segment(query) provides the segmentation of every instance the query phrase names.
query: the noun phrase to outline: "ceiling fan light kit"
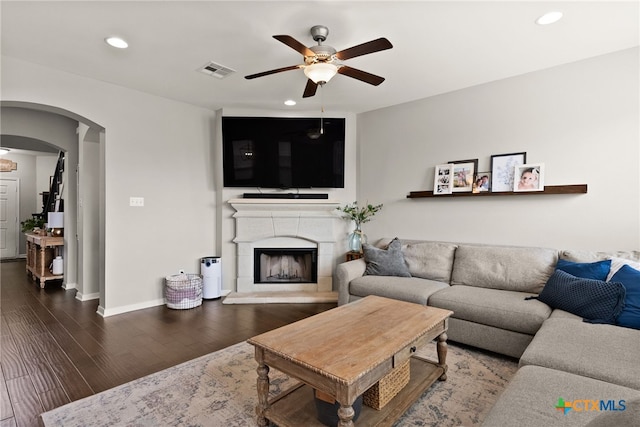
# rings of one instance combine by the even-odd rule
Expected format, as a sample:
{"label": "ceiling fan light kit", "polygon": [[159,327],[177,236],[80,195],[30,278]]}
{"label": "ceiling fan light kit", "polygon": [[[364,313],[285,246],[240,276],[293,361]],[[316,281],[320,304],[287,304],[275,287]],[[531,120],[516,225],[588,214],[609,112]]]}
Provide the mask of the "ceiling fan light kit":
{"label": "ceiling fan light kit", "polygon": [[323,84],[329,81],[338,71],[338,67],[331,63],[327,63],[319,62],[306,66],[304,69],[304,74],[316,84]]}
{"label": "ceiling fan light kit", "polygon": [[318,85],[323,85],[337,74],[341,74],[367,83],[376,86],[383,82],[385,78],[344,65],[340,62],[356,57],[393,48],[392,44],[385,38],[380,38],[337,52],[333,47],[323,44],[329,33],[327,26],[317,25],[311,28],[310,33],[318,45],[309,47],[306,46],[289,35],[276,35],[272,37],[303,55],[304,59],[304,64],[290,66],[245,76],[246,79],[252,79],[286,71],[295,70],[302,68],[304,73],[308,80],[303,93],[303,98],[314,96]]}

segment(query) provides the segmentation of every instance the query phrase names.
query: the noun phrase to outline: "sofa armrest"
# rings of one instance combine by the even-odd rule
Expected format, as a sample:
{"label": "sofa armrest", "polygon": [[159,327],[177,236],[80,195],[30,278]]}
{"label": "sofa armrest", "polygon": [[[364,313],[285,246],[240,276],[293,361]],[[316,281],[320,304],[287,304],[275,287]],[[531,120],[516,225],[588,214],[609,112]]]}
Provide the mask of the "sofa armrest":
{"label": "sofa armrest", "polygon": [[363,275],[366,268],[366,264],[364,259],[358,259],[339,264],[336,268],[336,278],[339,292],[338,305],[343,305],[349,303],[349,285],[350,281]]}

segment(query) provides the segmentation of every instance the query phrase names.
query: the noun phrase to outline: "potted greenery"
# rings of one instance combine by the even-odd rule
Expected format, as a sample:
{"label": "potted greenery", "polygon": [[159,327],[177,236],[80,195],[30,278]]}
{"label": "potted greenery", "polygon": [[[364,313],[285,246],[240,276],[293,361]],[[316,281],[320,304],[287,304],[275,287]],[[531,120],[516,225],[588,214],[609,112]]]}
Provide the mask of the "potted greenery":
{"label": "potted greenery", "polygon": [[35,228],[42,229],[44,226],[45,222],[43,217],[39,216],[33,216],[33,217],[25,220],[21,222],[21,229],[23,233],[32,232]]}
{"label": "potted greenery", "polygon": [[345,205],[346,206],[335,208],[344,214],[344,218],[353,221],[355,224],[355,230],[349,235],[349,246],[350,250],[360,252],[362,249],[362,244],[366,242],[366,236],[362,231],[362,224],[370,221],[373,216],[382,209],[382,204],[375,205],[369,204],[365,206],[359,207],[356,200],[353,203]]}

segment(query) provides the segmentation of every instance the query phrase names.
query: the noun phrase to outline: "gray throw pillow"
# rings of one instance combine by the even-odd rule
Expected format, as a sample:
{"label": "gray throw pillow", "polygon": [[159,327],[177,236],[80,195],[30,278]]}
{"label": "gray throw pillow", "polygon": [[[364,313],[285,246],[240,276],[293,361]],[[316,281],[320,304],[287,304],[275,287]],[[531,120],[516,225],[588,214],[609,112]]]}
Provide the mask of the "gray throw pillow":
{"label": "gray throw pillow", "polygon": [[382,249],[366,244],[363,245],[364,258],[366,263],[366,267],[364,275],[393,276],[406,277],[411,277],[409,270],[401,250],[401,243],[397,238],[392,240],[386,249]]}

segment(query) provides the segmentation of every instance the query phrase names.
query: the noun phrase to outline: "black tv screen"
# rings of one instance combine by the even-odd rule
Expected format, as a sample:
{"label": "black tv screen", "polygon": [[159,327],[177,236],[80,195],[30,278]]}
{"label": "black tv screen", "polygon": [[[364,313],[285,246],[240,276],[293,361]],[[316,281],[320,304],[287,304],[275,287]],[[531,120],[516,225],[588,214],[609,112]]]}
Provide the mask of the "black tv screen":
{"label": "black tv screen", "polygon": [[344,188],[345,124],[345,118],[323,118],[321,131],[321,118],[231,117],[222,117],[224,187],[254,187],[287,189],[292,188]]}

